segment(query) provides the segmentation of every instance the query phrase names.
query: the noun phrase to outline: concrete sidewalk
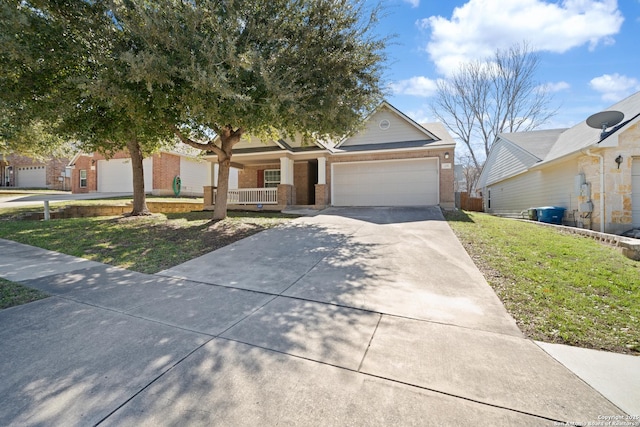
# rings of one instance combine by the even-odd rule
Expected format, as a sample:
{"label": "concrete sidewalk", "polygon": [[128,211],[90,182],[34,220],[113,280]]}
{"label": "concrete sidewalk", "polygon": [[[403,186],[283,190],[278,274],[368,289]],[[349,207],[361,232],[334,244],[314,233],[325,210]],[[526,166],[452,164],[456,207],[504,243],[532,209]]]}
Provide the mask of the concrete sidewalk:
{"label": "concrete sidewalk", "polygon": [[[638,411],[630,401],[618,402],[614,394],[637,392],[636,383],[616,382],[614,369],[607,385],[614,393],[603,398],[596,381],[584,381],[568,368],[581,373],[566,360],[552,358],[553,350],[523,337],[436,209],[334,209],[261,233],[157,275],[145,275],[0,240],[0,276],[49,292],[54,297],[0,311],[0,397],[0,424],[5,425],[262,425],[283,424],[306,425],[554,425],[558,422],[587,423]],[[640,372],[639,358],[618,355],[628,362],[622,376],[631,379]]]}

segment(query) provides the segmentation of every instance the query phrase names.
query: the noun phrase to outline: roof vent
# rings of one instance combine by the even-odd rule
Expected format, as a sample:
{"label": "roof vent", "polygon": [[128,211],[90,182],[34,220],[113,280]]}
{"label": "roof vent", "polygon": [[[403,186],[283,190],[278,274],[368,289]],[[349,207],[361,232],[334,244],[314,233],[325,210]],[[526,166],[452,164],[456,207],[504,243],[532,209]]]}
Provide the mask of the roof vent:
{"label": "roof vent", "polygon": [[611,110],[613,111],[604,111],[594,114],[587,118],[586,124],[592,128],[601,129],[601,133],[600,138],[601,140],[608,136],[607,129],[614,126],[618,124],[623,120],[624,116],[623,112]]}

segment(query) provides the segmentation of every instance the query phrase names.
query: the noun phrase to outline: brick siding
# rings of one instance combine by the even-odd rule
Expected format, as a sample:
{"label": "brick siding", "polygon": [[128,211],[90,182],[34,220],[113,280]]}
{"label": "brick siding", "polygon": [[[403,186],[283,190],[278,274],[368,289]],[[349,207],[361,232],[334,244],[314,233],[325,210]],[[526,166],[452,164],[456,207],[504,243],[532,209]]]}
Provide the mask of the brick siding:
{"label": "brick siding", "polygon": [[54,158],[42,160],[33,159],[29,157],[12,154],[7,154],[0,162],[0,186],[6,187],[7,183],[5,176],[5,172],[10,166],[13,173],[9,175],[9,187],[15,187],[18,169],[22,167],[41,166],[46,166],[45,188],[56,190],[70,190],[71,179],[64,177],[65,169],[69,162],[69,158]]}

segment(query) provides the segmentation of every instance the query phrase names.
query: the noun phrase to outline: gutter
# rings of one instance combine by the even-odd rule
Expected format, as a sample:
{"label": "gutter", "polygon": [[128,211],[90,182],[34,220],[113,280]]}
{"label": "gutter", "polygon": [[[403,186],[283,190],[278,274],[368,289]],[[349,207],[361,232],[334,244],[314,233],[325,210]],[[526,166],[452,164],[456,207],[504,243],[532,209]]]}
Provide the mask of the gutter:
{"label": "gutter", "polygon": [[600,232],[605,234],[605,204],[604,206],[605,198],[605,187],[604,164],[604,157],[600,154],[591,153],[591,149],[587,149],[584,153],[589,156],[599,158],[600,174],[600,204],[599,208],[600,212]]}

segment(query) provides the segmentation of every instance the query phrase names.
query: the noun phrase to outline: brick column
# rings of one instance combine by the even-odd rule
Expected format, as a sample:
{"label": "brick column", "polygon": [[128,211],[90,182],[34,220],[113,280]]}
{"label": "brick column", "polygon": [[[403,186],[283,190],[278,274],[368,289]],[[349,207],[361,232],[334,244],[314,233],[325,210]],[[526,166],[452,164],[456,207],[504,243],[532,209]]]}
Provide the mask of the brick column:
{"label": "brick column", "polygon": [[315,209],[323,209],[327,207],[328,195],[328,186],[325,184],[315,184]]}
{"label": "brick column", "polygon": [[277,188],[277,195],[278,205],[283,208],[291,205],[295,205],[296,201],[295,188],[293,185],[287,184],[279,184]]}
{"label": "brick column", "polygon": [[203,210],[213,210],[214,207],[213,194],[215,187],[211,186],[204,186],[203,195],[204,199],[204,203]]}

